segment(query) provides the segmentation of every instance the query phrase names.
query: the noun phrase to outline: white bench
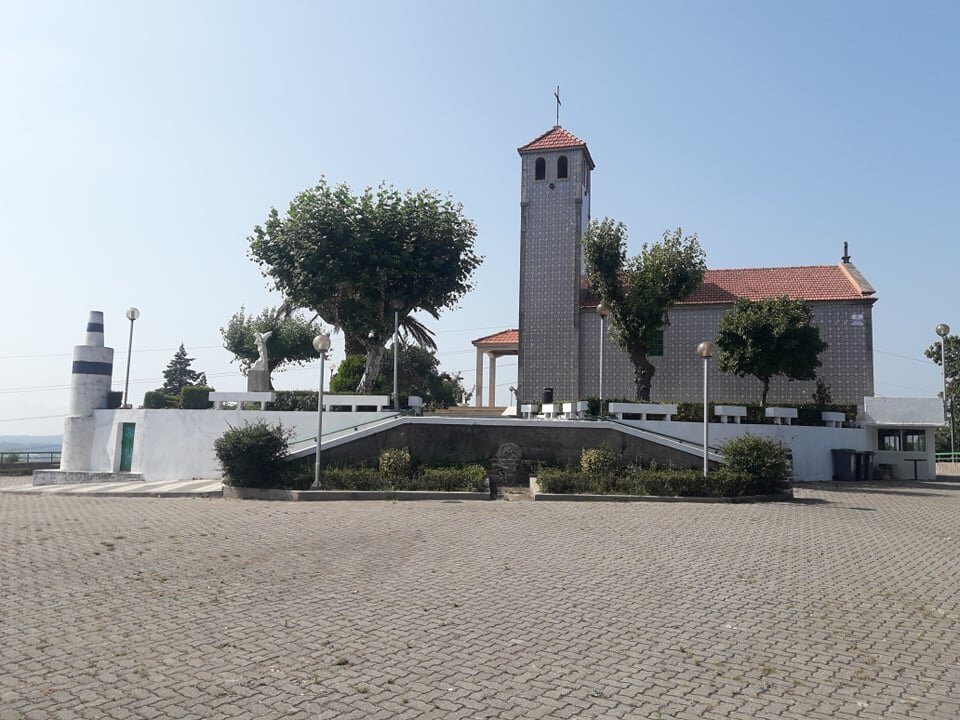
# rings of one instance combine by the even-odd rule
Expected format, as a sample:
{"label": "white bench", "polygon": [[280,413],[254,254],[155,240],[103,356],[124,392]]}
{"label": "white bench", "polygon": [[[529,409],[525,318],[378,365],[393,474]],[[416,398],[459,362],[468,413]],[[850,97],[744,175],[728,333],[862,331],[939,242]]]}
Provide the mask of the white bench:
{"label": "white bench", "polygon": [[737,424],[741,424],[741,418],[746,418],[747,414],[747,410],[745,406],[734,406],[718,405],[713,407],[715,416],[719,417],[721,423],[728,423],[732,422]]}
{"label": "white bench", "polygon": [[622,420],[624,414],[631,414],[640,415],[640,420],[647,420],[647,415],[663,415],[667,421],[671,421],[673,416],[677,414],[678,410],[677,405],[645,403],[633,403],[611,402],[608,407],[608,412],[613,415]]}
{"label": "white bench", "polygon": [[796,408],[767,407],[765,410],[765,417],[774,419],[774,424],[782,424],[785,419],[787,425],[792,425],[792,420],[798,418],[798,412]]}
{"label": "white bench", "polygon": [[325,394],[323,399],[324,401],[324,412],[330,412],[335,407],[349,407],[351,412],[358,412],[358,407],[373,407],[378,412],[382,412],[391,403],[391,399],[389,395],[336,394]]}
{"label": "white bench", "polygon": [[241,392],[211,391],[209,394],[209,399],[213,404],[213,408],[219,410],[223,409],[223,402],[236,403],[236,409],[241,411],[243,402],[256,402],[260,404],[260,409],[264,411],[266,402],[272,402],[275,398],[275,392]]}
{"label": "white bench", "polygon": [[579,401],[575,403],[568,402],[562,403],[562,416],[566,419],[580,419],[585,416],[589,409],[589,403],[586,401]]}
{"label": "white bench", "polygon": [[536,417],[539,419],[556,419],[560,412],[560,404],[556,403],[544,403],[541,408],[541,413]]}
{"label": "white bench", "polygon": [[839,412],[823,411],[821,414],[821,418],[826,427],[842,427],[846,419],[845,413]]}
{"label": "white bench", "polygon": [[532,418],[536,414],[539,412],[540,405],[536,404],[522,404],[520,408],[522,417],[528,419]]}

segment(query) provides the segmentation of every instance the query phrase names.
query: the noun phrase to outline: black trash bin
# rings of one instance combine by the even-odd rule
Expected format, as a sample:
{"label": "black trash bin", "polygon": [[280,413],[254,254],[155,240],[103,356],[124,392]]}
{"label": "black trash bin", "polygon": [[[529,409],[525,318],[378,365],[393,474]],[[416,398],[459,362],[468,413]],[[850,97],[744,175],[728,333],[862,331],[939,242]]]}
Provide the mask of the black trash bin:
{"label": "black trash bin", "polygon": [[542,398],[542,404],[553,404],[553,387],[547,387],[543,389]]}
{"label": "black trash bin", "polygon": [[833,462],[833,480],[837,482],[852,482],[857,479],[857,457],[859,453],[855,450],[851,449],[831,449],[831,453]]}

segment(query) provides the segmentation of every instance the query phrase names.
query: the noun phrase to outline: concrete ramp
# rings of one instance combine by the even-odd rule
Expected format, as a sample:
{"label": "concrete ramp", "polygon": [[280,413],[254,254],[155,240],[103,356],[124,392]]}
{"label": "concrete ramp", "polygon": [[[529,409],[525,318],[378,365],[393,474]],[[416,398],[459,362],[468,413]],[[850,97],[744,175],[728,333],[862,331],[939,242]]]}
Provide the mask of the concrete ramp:
{"label": "concrete ramp", "polygon": [[[624,457],[655,461],[661,465],[680,467],[702,467],[703,445],[610,420],[546,420],[482,417],[431,416],[424,417],[399,416],[323,436],[321,450],[327,464],[350,465],[375,459],[384,448],[408,447],[412,455],[425,462],[444,464],[485,460],[493,456],[502,443],[515,443],[520,446],[524,459],[561,464],[577,463],[583,448],[607,446],[612,448]],[[292,448],[289,459],[294,460],[316,455],[316,441],[311,439]],[[720,462],[721,456],[712,448],[708,455],[711,462]]]}

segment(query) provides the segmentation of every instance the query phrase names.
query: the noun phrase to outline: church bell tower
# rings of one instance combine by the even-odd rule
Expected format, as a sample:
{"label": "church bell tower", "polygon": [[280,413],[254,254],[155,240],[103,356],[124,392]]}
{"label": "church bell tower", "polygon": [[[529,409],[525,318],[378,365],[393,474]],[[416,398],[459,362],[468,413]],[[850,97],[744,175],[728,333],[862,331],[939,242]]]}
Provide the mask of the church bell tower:
{"label": "church bell tower", "polygon": [[521,214],[519,320],[518,397],[521,403],[539,403],[544,389],[551,388],[556,402],[577,400],[579,395],[579,321],[581,262],[581,240],[590,218],[590,175],[595,166],[585,143],[557,125],[517,150],[521,158]]}

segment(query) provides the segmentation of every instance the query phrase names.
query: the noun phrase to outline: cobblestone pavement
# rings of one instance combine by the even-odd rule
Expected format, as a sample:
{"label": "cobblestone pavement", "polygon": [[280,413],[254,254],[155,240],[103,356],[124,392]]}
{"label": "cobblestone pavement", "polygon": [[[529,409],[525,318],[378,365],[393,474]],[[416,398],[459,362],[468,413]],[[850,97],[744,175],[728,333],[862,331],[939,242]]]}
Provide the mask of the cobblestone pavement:
{"label": "cobblestone pavement", "polygon": [[167,499],[0,494],[0,718],[925,718],[960,717],[960,484],[929,483],[913,486],[799,489],[794,503],[742,505],[473,502],[469,503],[273,503],[216,499]]}

